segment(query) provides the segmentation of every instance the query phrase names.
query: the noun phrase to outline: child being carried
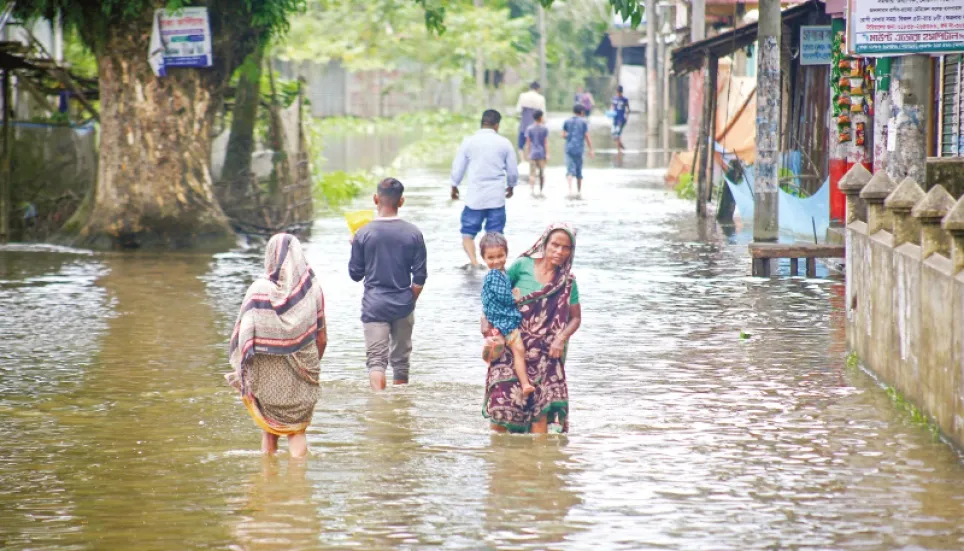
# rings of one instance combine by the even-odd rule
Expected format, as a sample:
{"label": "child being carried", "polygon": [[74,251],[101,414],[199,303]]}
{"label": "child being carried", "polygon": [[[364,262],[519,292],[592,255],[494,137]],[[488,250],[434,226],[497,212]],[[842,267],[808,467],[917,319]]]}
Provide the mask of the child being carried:
{"label": "child being carried", "polygon": [[502,356],[506,343],[513,351],[514,368],[525,397],[531,394],[536,390],[529,380],[526,371],[525,350],[520,331],[522,315],[517,306],[515,293],[510,280],[505,271],[508,249],[507,241],[502,234],[486,233],[480,241],[480,253],[490,270],[483,283],[481,295],[484,315],[492,327],[483,349],[483,358],[488,364]]}

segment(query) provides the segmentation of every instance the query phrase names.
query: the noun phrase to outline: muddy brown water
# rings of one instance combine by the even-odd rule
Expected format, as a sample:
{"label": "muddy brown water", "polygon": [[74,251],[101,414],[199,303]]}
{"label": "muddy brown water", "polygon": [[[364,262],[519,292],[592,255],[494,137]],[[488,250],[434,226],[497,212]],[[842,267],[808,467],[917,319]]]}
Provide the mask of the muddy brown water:
{"label": "muddy brown water", "polygon": [[877,383],[859,369],[847,368],[840,279],[751,279],[742,234],[729,238],[695,220],[692,204],[665,193],[658,173],[636,169],[630,155],[617,168],[605,151],[588,170],[583,200],[567,200],[561,167],[552,167],[545,199],[533,199],[524,191],[509,203],[508,241],[516,254],[528,246],[550,220],[570,220],[580,227],[574,270],[580,282],[585,322],[569,348],[572,433],[566,437],[493,436],[480,415],[484,376],[477,331],[481,275],[463,273],[457,220],[460,206],[447,201],[444,170],[409,171],[405,217],[422,227],[429,248],[430,277],[417,313],[412,384],[374,397],[367,388],[359,310],[361,287],[347,278],[347,230],[341,218],[321,217],[305,250],[327,293],[331,343],[323,365],[323,392],[308,436],[313,455],[305,461],[260,457],[258,430],[223,383],[227,340],[242,294],[262,263],[259,249],[242,249],[215,256],[167,254],[97,254],[57,249],[12,247],[0,251],[0,546],[11,550],[354,549],[964,549],[964,464],[958,453],[898,410]]}

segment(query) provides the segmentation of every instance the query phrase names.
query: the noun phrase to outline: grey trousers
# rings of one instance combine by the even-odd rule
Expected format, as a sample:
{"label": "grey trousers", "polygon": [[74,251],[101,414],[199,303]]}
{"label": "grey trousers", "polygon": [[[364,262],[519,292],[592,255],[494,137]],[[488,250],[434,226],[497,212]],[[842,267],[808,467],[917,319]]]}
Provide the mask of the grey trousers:
{"label": "grey trousers", "polygon": [[374,322],[364,323],[364,334],[366,343],[367,365],[369,372],[374,371],[384,373],[390,362],[393,372],[393,380],[397,382],[407,382],[409,378],[409,363],[412,350],[412,335],[414,323],[414,313],[406,317],[389,323],[383,322]]}

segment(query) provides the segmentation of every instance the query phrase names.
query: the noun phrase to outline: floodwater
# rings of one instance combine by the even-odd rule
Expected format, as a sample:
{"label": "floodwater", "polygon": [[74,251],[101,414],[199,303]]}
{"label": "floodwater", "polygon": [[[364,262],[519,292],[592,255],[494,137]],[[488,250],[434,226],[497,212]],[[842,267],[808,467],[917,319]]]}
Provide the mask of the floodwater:
{"label": "floodwater", "polygon": [[846,364],[841,280],[751,279],[745,245],[694,219],[693,206],[665,192],[658,173],[636,168],[638,155],[614,161],[605,135],[596,135],[600,156],[589,168],[582,200],[566,199],[560,154],[553,162],[545,199],[533,199],[524,188],[509,204],[508,238],[514,253],[522,252],[551,220],[570,220],[580,227],[574,270],[580,281],[584,320],[570,347],[571,434],[545,437],[492,435],[480,413],[485,369],[479,357],[480,274],[462,272],[457,204],[448,201],[445,170],[410,171],[401,176],[408,187],[404,216],[422,227],[429,251],[430,277],[418,309],[411,385],[375,396],[368,390],[359,311],[361,287],[347,278],[348,233],[340,217],[320,218],[305,252],[325,286],[331,342],[322,367],[323,390],[308,437],[313,454],[305,461],[259,456],[259,433],[232,392],[222,384],[228,337],[244,290],[262,265],[259,249],[242,249],[215,256],[164,254],[98,254],[31,247],[0,250],[0,548],[9,550],[356,549],[964,549],[964,464],[959,454],[897,410],[872,378]]}

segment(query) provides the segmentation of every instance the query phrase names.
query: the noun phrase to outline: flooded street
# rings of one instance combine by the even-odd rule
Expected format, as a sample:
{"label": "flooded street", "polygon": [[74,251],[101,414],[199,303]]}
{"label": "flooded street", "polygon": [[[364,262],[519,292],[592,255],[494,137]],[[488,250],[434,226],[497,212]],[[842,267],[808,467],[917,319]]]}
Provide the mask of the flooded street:
{"label": "flooded street", "polygon": [[566,199],[562,154],[554,154],[544,199],[531,198],[524,183],[508,205],[507,235],[513,256],[527,249],[550,221],[572,221],[579,231],[573,270],[580,286],[584,325],[571,341],[568,363],[571,434],[546,437],[491,435],[481,413],[485,374],[478,331],[482,274],[463,272],[458,220],[462,204],[449,201],[446,169],[416,170],[399,175],[408,188],[402,215],[422,228],[429,252],[429,278],[416,313],[411,385],[374,396],[368,389],[359,309],[362,287],[348,279],[349,232],[341,216],[320,218],[304,250],[326,293],[330,343],[322,367],[322,393],[308,437],[312,452],[306,462],[259,455],[260,433],[221,376],[227,369],[227,342],[244,290],[261,269],[262,251],[253,248],[212,256],[180,254],[110,254],[11,248],[0,252],[0,523],[0,548],[9,550],[354,549],[957,549],[964,548],[964,463],[958,453],[899,411],[871,376],[846,365],[842,280],[752,279],[745,243],[695,219],[693,204],[666,192],[659,172],[639,169],[641,154],[615,164],[606,135],[599,135],[597,161],[587,164],[583,199]]}

